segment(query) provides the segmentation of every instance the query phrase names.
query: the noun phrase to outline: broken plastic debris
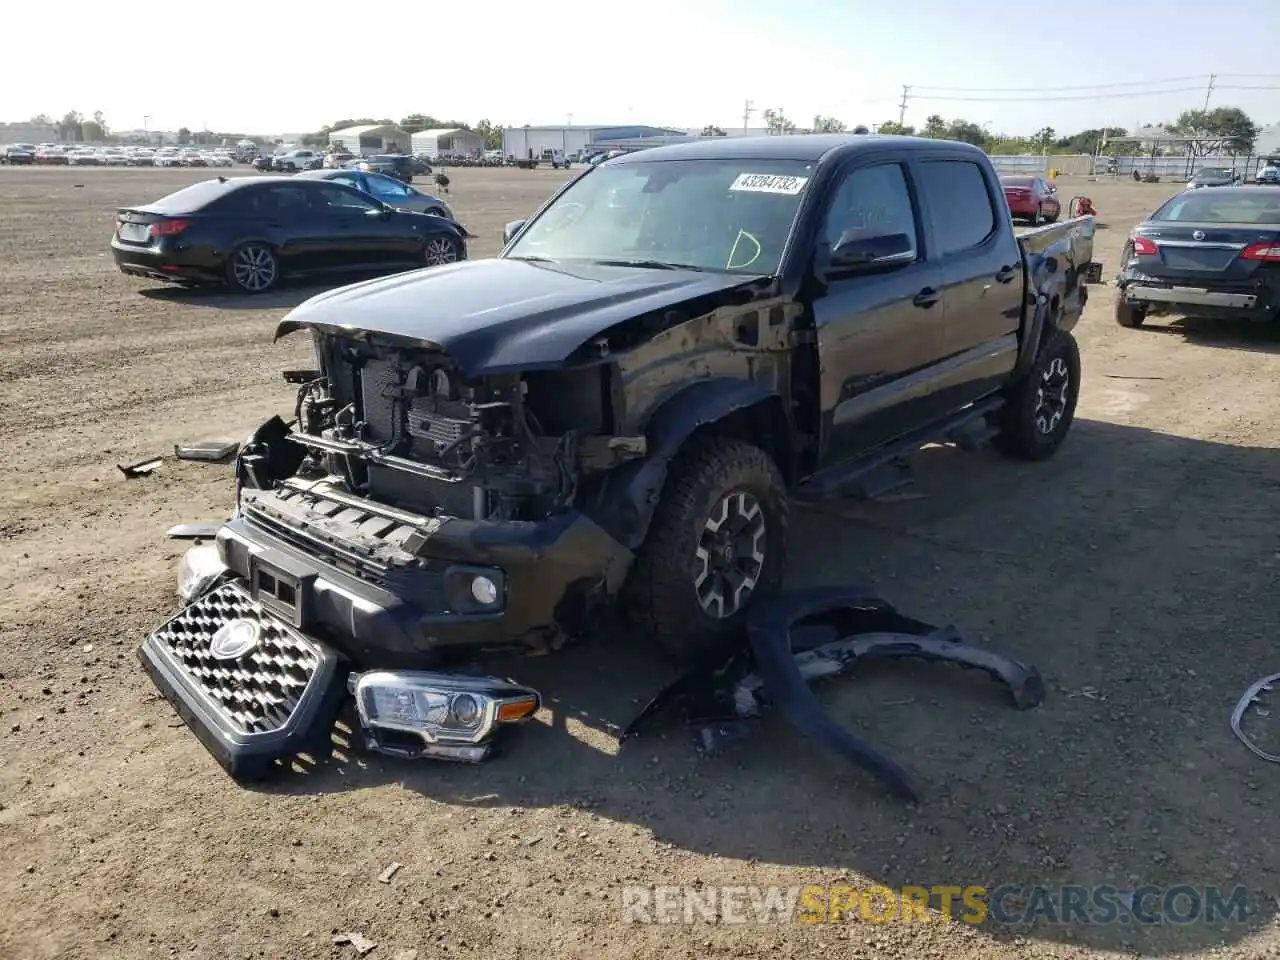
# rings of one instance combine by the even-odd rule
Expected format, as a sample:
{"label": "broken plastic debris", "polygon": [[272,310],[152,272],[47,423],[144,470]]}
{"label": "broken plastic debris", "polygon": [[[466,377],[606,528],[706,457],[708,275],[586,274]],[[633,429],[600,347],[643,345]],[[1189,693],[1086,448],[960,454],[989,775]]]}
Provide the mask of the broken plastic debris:
{"label": "broken plastic debris", "polygon": [[397,872],[404,866],[398,862],[392,862],[378,877],[378,881],[385,884],[389,884]]}
{"label": "broken plastic debris", "polygon": [[336,945],[349,944],[354,947],[359,956],[363,956],[373,950],[377,944],[356,931],[333,935],[332,942]]}
{"label": "broken plastic debris", "polygon": [[117,468],[123,473],[125,477],[130,479],[148,475],[161,465],[163,461],[163,457],[154,457],[136,463],[131,465],[123,465],[117,464]]}

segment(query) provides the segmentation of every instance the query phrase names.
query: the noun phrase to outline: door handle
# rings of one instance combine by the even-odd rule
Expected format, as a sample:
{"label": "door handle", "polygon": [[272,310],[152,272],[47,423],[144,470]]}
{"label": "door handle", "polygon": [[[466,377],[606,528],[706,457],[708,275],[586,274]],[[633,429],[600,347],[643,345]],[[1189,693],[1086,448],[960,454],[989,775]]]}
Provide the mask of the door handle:
{"label": "door handle", "polygon": [[922,308],[929,308],[938,303],[941,298],[941,294],[935,289],[930,287],[926,287],[916,294],[912,301],[915,306]]}
{"label": "door handle", "polygon": [[1000,268],[995,277],[998,283],[1006,284],[1012,282],[1016,274],[1015,266],[1007,265]]}

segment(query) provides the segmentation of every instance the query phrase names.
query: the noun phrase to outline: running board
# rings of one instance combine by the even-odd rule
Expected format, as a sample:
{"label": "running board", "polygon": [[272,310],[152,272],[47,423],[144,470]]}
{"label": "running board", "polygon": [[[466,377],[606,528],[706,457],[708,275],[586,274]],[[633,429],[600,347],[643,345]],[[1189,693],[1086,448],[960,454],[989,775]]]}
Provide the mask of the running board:
{"label": "running board", "polygon": [[990,418],[1004,406],[1004,397],[995,396],[972,405],[942,420],[913,431],[875,449],[865,456],[829,467],[798,486],[793,493],[795,500],[812,502],[834,497],[851,497],[857,499],[871,499],[910,484],[909,468],[899,465],[909,454],[930,443],[949,442],[970,453],[993,438],[999,431]]}

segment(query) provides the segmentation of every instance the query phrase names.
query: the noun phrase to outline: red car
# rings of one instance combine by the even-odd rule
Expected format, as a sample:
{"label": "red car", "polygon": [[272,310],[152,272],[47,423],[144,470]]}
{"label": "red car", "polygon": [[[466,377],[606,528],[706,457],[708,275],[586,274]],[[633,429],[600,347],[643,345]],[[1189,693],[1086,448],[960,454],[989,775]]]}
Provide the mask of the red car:
{"label": "red car", "polygon": [[1060,217],[1061,207],[1055,193],[1055,188],[1039,177],[1027,176],[1001,176],[1001,182],[1007,203],[1014,218],[1027,220],[1033,225],[1055,222]]}

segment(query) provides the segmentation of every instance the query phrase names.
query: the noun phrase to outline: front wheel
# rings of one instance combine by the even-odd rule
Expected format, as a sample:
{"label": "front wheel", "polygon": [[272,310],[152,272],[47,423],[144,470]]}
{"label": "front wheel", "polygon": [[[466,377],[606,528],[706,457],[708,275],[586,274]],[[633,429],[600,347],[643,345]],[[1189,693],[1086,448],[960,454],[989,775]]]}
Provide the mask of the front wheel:
{"label": "front wheel", "polygon": [[235,248],[228,259],[227,266],[227,277],[229,285],[237,291],[250,294],[264,293],[274,287],[278,281],[280,272],[278,259],[273,249],[265,244],[257,243],[248,243]]}
{"label": "front wheel", "polygon": [[1030,219],[1031,226],[1038,227],[1044,223],[1044,218],[1040,207],[1037,206]]}
{"label": "front wheel", "polygon": [[428,238],[424,247],[424,259],[426,266],[438,266],[456,262],[460,259],[460,244],[453,238],[445,236]]}
{"label": "front wheel", "polygon": [[781,583],[787,543],[788,512],[784,480],[771,458],[761,449],[741,441],[712,437],[691,442],[673,463],[647,537],[627,581],[623,597],[635,629],[646,642],[682,660],[691,659],[741,630],[750,608],[776,593]]}
{"label": "front wheel", "polygon": [[1078,346],[1072,334],[1052,328],[1042,341],[1031,369],[1009,392],[995,442],[1003,452],[1023,460],[1043,460],[1053,455],[1066,437],[1074,418],[1081,376],[1081,366]]}

